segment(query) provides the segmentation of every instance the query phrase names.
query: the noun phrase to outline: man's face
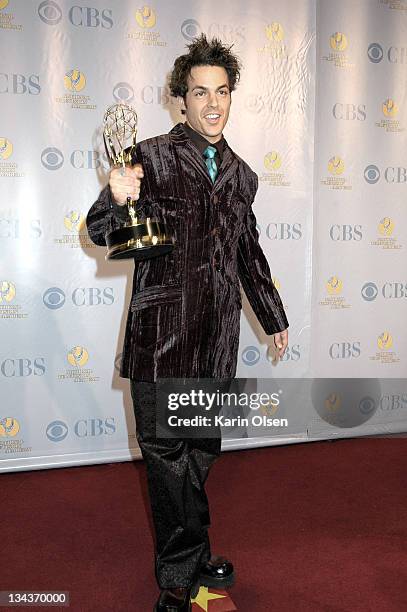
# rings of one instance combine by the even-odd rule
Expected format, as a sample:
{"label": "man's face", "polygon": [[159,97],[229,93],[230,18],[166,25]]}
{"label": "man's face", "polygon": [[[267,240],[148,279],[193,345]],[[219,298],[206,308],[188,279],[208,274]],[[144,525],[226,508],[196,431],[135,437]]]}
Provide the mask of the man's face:
{"label": "man's face", "polygon": [[186,113],[186,120],[190,127],[203,136],[211,143],[217,142],[221,139],[223,130],[227,122],[229,114],[231,102],[231,95],[227,72],[223,67],[215,66],[195,66],[191,70],[188,80],[188,89],[184,101]]}

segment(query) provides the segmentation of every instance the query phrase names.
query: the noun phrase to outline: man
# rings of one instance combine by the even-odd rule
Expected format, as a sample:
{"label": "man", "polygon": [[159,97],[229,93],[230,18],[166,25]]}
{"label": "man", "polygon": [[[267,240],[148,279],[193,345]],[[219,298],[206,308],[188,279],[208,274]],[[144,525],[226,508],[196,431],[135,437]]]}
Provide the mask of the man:
{"label": "man", "polygon": [[258,187],[257,175],[231,150],[223,136],[231,105],[231,93],[240,77],[240,63],[228,48],[215,38],[210,42],[202,35],[188,46],[189,52],[176,59],[170,81],[171,94],[180,99],[187,123],[177,125],[168,133],[137,144],[133,166],[123,176],[119,168],[111,171],[109,183],[86,216],[89,235],[96,244],[105,245],[105,235],[128,218],[125,205],[128,196],[137,199],[138,217],[154,217],[166,223],[175,245],[171,253],[135,264],[132,298],[129,309],[120,376],[130,378],[137,429],[137,437],[146,465],[156,540],[155,546],[156,576],[161,592],[155,608],[157,612],[190,611],[190,596],[196,595],[198,585],[225,587],[234,583],[234,565],[224,557],[211,555],[208,533],[210,518],[204,486],[210,467],[220,454],[220,439],[158,439],[155,434],[155,384],[159,378],[208,378],[230,380],[236,371],[240,326],[241,302],[239,279],[254,311],[266,333],[272,334],[281,358],[288,343],[288,322],[278,293],[271,279],[269,266],[259,244],[252,204]]}

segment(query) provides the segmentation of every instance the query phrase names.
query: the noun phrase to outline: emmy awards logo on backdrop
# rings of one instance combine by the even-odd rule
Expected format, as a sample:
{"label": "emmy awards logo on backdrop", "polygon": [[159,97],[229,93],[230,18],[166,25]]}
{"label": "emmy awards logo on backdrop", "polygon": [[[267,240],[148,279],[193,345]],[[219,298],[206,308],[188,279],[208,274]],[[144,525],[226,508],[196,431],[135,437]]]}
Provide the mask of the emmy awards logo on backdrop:
{"label": "emmy awards logo on backdrop", "polygon": [[[166,254],[173,249],[173,241],[166,228],[165,224],[149,217],[143,220],[139,220],[137,214],[137,202],[128,197],[126,204],[129,216],[129,221],[124,226],[112,231],[106,235],[107,252],[106,259],[128,259],[143,260]],[[112,165],[122,167],[122,174],[124,174],[126,165],[132,165],[132,158],[136,144],[137,122],[137,114],[133,108],[124,104],[114,104],[107,109],[103,119],[104,127],[103,134],[106,151]]]}

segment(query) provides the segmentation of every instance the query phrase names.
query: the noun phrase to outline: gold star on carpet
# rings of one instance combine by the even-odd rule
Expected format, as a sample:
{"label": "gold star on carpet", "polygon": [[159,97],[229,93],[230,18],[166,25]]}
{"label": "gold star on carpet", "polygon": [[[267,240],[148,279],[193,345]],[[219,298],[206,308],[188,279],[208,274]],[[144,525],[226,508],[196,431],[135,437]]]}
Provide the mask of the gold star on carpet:
{"label": "gold star on carpet", "polygon": [[220,599],[228,596],[209,592],[207,587],[201,586],[196,598],[191,599],[191,603],[196,603],[200,608],[206,612],[208,612],[208,601],[216,599]]}

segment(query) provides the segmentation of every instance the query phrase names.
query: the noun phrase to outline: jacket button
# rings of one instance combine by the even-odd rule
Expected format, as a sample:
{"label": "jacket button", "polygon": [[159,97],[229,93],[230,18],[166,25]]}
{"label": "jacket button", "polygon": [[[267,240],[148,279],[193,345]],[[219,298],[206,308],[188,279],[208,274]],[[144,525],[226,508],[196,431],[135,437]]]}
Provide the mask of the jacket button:
{"label": "jacket button", "polygon": [[214,268],[218,271],[222,271],[222,266],[217,257],[218,256],[213,256],[212,260],[212,264]]}
{"label": "jacket button", "polygon": [[219,198],[217,195],[214,195],[212,199],[214,204],[218,204]]}

